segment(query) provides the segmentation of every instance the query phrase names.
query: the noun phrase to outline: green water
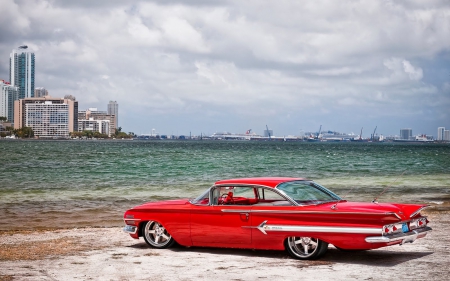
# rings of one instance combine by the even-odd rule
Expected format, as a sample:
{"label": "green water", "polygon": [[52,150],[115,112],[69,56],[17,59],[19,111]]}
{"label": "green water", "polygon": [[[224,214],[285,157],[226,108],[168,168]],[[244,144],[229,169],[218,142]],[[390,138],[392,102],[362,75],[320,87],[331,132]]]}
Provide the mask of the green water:
{"label": "green water", "polygon": [[348,199],[362,201],[372,200],[387,187],[379,201],[420,202],[442,205],[450,201],[450,144],[348,143],[266,142],[240,141],[42,141],[0,140],[0,217],[21,219],[32,214],[58,219],[63,213],[75,221],[85,221],[87,216],[103,214],[106,208],[114,215],[140,202],[164,199],[194,197],[219,179],[242,177],[273,176],[305,177],[316,181]]}

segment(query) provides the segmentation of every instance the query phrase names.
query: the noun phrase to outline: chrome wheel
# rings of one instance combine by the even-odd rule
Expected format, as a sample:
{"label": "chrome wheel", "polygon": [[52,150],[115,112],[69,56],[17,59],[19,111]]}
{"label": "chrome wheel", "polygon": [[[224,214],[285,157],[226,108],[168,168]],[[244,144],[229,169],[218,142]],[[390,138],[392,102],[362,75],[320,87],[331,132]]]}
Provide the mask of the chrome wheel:
{"label": "chrome wheel", "polygon": [[153,247],[158,248],[166,248],[172,246],[175,241],[172,237],[163,226],[159,223],[155,221],[148,221],[145,225],[143,231],[143,236],[146,243]]}
{"label": "chrome wheel", "polygon": [[328,247],[328,243],[322,241],[318,239],[310,237],[288,237],[285,242],[285,247],[288,253],[293,257],[299,259],[314,259],[319,257],[323,255],[326,251]]}

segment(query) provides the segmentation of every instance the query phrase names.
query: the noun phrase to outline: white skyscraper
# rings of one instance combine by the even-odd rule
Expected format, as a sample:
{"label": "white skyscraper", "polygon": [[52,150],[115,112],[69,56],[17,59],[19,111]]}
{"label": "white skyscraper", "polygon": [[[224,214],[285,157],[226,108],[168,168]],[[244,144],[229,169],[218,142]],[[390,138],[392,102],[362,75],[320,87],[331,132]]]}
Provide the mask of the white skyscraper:
{"label": "white skyscraper", "polygon": [[6,117],[9,122],[14,123],[14,101],[18,99],[19,91],[18,87],[11,86],[9,83],[4,81],[5,80],[0,80],[0,117]]}
{"label": "white skyscraper", "polygon": [[437,140],[440,141],[444,140],[444,135],[445,127],[438,127]]}
{"label": "white skyscraper", "polygon": [[10,55],[10,81],[11,85],[19,87],[19,99],[34,97],[35,81],[35,54],[31,52],[26,51],[27,46],[21,46],[17,49],[14,49]]}

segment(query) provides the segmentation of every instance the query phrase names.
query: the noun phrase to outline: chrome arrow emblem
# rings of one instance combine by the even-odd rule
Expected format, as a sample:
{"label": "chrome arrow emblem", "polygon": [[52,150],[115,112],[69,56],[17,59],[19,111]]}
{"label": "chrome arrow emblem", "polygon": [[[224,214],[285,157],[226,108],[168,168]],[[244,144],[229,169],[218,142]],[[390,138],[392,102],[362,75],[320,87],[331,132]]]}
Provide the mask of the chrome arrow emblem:
{"label": "chrome arrow emblem", "polygon": [[264,221],[256,228],[259,230],[264,234],[267,235],[266,231],[265,230],[267,221],[268,220]]}

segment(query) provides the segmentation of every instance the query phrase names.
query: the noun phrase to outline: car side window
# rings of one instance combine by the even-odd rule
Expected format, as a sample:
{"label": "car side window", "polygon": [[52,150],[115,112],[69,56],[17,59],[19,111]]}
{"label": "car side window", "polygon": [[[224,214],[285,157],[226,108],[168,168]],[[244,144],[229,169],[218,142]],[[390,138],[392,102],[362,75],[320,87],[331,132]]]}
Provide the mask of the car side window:
{"label": "car side window", "polygon": [[255,193],[255,188],[251,187],[235,187],[234,192],[234,197],[240,197],[250,199],[254,199],[256,198]]}
{"label": "car side window", "polygon": [[294,205],[290,202],[285,199],[287,198],[285,198],[274,191],[270,189],[264,188],[260,188],[259,190],[259,194],[260,198],[259,203],[256,205],[262,205],[283,206],[291,206]]}
{"label": "car side window", "polygon": [[241,186],[222,186],[216,187],[213,191],[213,205],[252,205],[258,202],[258,196],[255,187]]}

